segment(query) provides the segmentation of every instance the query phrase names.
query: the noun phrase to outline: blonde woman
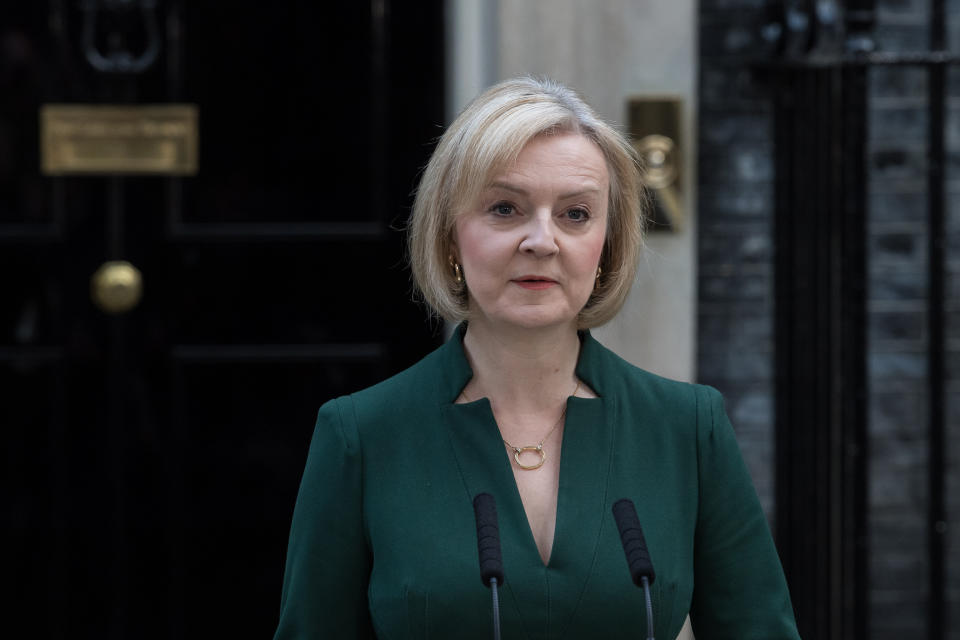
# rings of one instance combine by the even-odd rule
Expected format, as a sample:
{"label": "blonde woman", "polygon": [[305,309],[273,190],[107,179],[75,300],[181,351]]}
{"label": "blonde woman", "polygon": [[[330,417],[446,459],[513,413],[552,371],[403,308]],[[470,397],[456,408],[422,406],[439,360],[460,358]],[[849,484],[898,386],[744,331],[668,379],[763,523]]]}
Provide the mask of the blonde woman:
{"label": "blonde woman", "polygon": [[506,582],[501,591],[502,630],[506,638],[636,638],[647,627],[643,595],[632,583],[611,511],[612,502],[625,497],[634,500],[656,570],[652,602],[657,637],[676,638],[689,615],[697,638],[797,638],[789,595],[770,533],[716,390],[667,380],[630,365],[598,343],[588,332],[617,314],[633,282],[642,242],[644,203],[634,152],[624,138],[601,120],[573,91],[557,83],[524,78],[498,84],[474,100],[444,134],[421,180],[409,229],[411,265],[415,284],[432,311],[459,325],[450,341],[416,365],[379,385],[326,403],[320,411],[293,519],[277,638],[491,638],[490,592],[479,581],[473,497],[486,491],[496,498]]}

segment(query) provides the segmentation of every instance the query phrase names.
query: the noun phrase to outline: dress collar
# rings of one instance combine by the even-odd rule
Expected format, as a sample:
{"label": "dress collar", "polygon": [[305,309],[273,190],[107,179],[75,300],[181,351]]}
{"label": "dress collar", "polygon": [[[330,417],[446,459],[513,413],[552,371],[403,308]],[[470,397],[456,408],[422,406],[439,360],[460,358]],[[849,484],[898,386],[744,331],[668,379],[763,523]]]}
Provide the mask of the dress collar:
{"label": "dress collar", "polygon": [[[468,323],[464,322],[457,326],[452,335],[441,349],[443,379],[438,388],[442,390],[440,399],[442,403],[454,403],[462,391],[473,377],[473,372],[465,353],[463,342]],[[589,330],[580,330],[578,334],[581,346],[575,370],[576,376],[590,387],[598,396],[603,397],[605,388],[604,369],[599,363],[606,348],[593,338]]]}

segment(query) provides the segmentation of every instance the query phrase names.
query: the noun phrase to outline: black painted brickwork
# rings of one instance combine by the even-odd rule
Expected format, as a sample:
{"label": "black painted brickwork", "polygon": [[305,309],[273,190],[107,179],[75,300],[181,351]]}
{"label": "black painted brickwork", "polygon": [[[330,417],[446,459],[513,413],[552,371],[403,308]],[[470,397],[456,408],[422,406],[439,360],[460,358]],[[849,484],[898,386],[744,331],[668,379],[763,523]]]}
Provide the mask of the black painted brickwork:
{"label": "black painted brickwork", "polygon": [[763,0],[703,0],[700,4],[700,49],[698,183],[698,379],[723,391],[727,401],[727,408],[765,510],[772,519],[774,510],[773,435],[773,208],[772,111],[763,88],[757,84],[744,60],[759,51],[762,43],[759,37]]}
{"label": "black painted brickwork", "polygon": [[[868,509],[870,582],[868,636],[876,640],[925,637],[927,401],[926,372],[926,214],[927,84],[924,70],[901,68],[871,69],[868,157],[868,341],[870,462]],[[765,54],[761,33],[765,0],[700,0],[699,173],[698,379],[723,391],[745,457],[769,518],[775,518],[773,452],[773,162],[771,105],[763,87],[749,69],[749,61]],[[949,72],[947,129],[947,371],[947,535],[948,639],[960,640],[960,68]],[[927,0],[878,0],[877,46],[886,51],[924,51],[928,45]],[[950,51],[960,53],[960,0],[947,0]]]}

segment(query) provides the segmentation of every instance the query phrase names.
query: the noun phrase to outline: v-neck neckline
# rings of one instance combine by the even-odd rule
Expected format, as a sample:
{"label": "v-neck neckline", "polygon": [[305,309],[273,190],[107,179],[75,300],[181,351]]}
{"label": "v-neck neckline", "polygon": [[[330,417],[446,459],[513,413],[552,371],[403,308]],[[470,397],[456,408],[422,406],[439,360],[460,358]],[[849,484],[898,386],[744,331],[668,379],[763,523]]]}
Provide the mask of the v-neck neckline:
{"label": "v-neck neckline", "polygon": [[[498,464],[491,465],[491,473],[508,476],[508,478],[496,478],[504,493],[510,493],[511,509],[515,509],[517,504],[523,516],[522,520],[525,524],[524,546],[532,549],[544,570],[552,568],[557,547],[558,533],[560,526],[561,503],[564,498],[562,489],[565,476],[565,469],[567,457],[564,453],[568,446],[568,426],[572,420],[569,416],[571,405],[584,398],[569,396],[567,400],[565,426],[562,433],[561,452],[556,510],[554,514],[554,528],[549,556],[547,562],[543,562],[532,525],[526,512],[511,462],[512,457],[499,446],[500,456],[506,463],[502,465]],[[476,404],[475,411],[469,418],[478,425],[482,422],[483,426],[477,428],[485,433],[492,432],[493,437],[502,443],[502,437],[488,398],[484,397],[475,401],[456,405],[460,406]],[[487,453],[496,455],[492,452],[484,452],[484,459]],[[493,467],[501,467],[495,471]]]}
{"label": "v-neck neckline", "polygon": [[543,629],[555,624],[566,625],[575,611],[558,610],[552,613],[549,604],[551,588],[575,589],[582,593],[591,572],[604,523],[607,499],[606,490],[614,435],[611,409],[603,396],[603,381],[599,379],[596,359],[603,348],[586,332],[581,335],[581,349],[575,373],[598,394],[596,398],[569,397],[562,439],[558,489],[553,540],[548,562],[543,564],[501,437],[488,398],[481,398],[467,403],[455,404],[457,397],[473,376],[461,343],[466,326],[461,325],[447,344],[447,361],[444,399],[441,403],[453,454],[469,499],[482,492],[492,493],[497,503],[506,581],[505,588],[525,623]]}

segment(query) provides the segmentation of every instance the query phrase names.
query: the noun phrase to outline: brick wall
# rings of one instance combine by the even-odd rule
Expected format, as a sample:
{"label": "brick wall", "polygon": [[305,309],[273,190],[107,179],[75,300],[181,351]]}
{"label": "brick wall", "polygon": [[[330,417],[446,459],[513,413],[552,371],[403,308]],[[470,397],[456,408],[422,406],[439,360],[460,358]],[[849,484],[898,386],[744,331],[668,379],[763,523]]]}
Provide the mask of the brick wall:
{"label": "brick wall", "polygon": [[700,4],[700,70],[698,128],[698,226],[698,380],[722,390],[745,458],[768,516],[773,517],[774,486],[773,451],[773,320],[772,211],[773,207],[772,110],[762,88],[756,85],[745,60],[758,51],[762,0],[702,0]]}
{"label": "brick wall", "polygon": [[[877,68],[869,73],[868,212],[868,281],[869,469],[869,552],[868,636],[876,639],[926,636],[927,389],[926,384],[926,219],[927,77],[923,69]],[[724,391],[740,443],[769,518],[775,518],[773,451],[773,171],[771,105],[749,69],[749,63],[765,52],[761,31],[764,0],[700,0],[699,209],[698,379]],[[960,69],[952,69],[948,88],[947,251],[948,426],[947,475],[948,528],[947,532],[948,638],[960,640]],[[925,51],[928,41],[927,0],[878,0],[877,49],[889,51]],[[950,51],[960,52],[960,0],[948,0]]]}

